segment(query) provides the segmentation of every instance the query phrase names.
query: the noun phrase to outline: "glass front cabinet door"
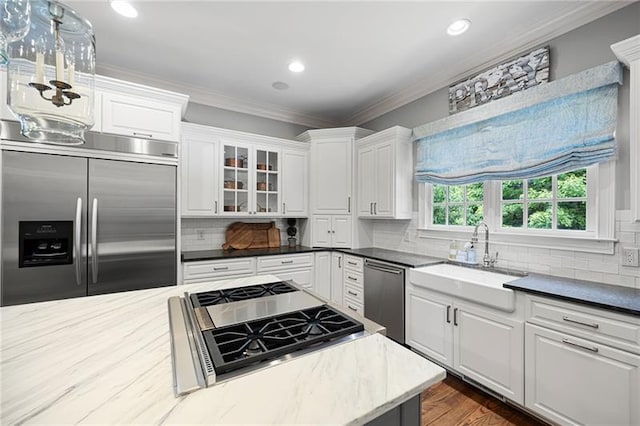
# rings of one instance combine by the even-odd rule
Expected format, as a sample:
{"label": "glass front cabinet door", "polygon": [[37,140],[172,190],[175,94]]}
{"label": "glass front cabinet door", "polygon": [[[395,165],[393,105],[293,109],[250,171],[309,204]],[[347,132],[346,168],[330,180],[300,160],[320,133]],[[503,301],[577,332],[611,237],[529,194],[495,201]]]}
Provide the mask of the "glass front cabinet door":
{"label": "glass front cabinet door", "polygon": [[270,150],[266,148],[256,147],[255,152],[255,163],[254,167],[255,173],[255,214],[262,215],[272,216],[281,214],[280,208],[280,152],[277,150]]}
{"label": "glass front cabinet door", "polygon": [[240,216],[249,215],[276,216],[281,215],[280,206],[280,151],[262,147],[228,141],[221,143],[223,152],[222,159],[223,163],[222,196],[223,204],[222,215]]}

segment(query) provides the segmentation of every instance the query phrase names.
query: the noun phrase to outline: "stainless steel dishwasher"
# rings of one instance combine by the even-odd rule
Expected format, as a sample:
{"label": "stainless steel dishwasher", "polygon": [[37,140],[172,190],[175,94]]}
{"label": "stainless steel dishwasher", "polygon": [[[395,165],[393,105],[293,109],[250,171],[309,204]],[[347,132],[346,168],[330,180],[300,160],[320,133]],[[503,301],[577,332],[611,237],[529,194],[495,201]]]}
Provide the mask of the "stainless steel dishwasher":
{"label": "stainless steel dishwasher", "polygon": [[387,336],[401,344],[405,343],[404,315],[405,293],[405,269],[397,265],[373,260],[365,259],[364,272],[364,316],[369,319],[387,328]]}

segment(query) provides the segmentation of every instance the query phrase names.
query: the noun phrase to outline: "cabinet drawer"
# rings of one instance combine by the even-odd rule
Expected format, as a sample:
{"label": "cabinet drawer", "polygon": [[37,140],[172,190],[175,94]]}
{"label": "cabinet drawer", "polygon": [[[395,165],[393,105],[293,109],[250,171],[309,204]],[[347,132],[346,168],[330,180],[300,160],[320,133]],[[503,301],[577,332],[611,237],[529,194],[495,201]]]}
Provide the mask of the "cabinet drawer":
{"label": "cabinet drawer", "polygon": [[290,271],[286,270],[280,271],[273,271],[269,273],[276,276],[282,280],[291,280],[300,286],[308,289],[312,289],[312,281],[313,273],[312,269],[302,270]]}
{"label": "cabinet drawer", "polygon": [[191,282],[230,276],[249,276],[255,274],[255,257],[241,259],[212,261],[194,262],[185,263],[183,270],[183,279]]}
{"label": "cabinet drawer", "polygon": [[364,278],[362,273],[352,272],[348,270],[344,269],[344,281],[345,285],[348,284],[354,287],[362,290],[363,288],[363,282]]}
{"label": "cabinet drawer", "polygon": [[344,295],[349,298],[352,299],[360,304],[364,304],[364,298],[363,291],[362,287],[358,287],[350,285],[347,283],[345,283],[344,288]]}
{"label": "cabinet drawer", "polygon": [[344,257],[344,261],[345,269],[346,269],[357,272],[363,273],[363,258],[349,255],[345,255]]}
{"label": "cabinet drawer", "polygon": [[346,296],[344,298],[344,302],[343,304],[347,311],[352,311],[362,316],[364,316],[364,305]]}
{"label": "cabinet drawer", "polygon": [[313,263],[314,253],[307,253],[303,254],[290,255],[276,256],[268,256],[258,257],[257,268],[258,272],[278,270],[306,267],[312,267]]}
{"label": "cabinet drawer", "polygon": [[640,354],[640,318],[574,304],[550,299],[527,295],[526,313],[528,322],[549,327],[560,331],[565,332]]}

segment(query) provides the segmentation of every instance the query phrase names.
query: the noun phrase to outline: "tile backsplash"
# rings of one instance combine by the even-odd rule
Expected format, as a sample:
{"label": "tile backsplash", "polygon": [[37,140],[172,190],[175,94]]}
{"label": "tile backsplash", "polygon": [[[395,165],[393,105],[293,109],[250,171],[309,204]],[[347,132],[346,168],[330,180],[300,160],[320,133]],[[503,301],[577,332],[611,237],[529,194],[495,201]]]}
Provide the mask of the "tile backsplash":
{"label": "tile backsplash", "polygon": [[[501,267],[558,276],[598,282],[640,289],[640,268],[622,266],[621,247],[640,247],[640,223],[631,223],[629,211],[616,211],[615,237],[618,241],[615,245],[615,251],[613,255],[586,253],[578,251],[515,246],[492,242],[489,249],[493,252],[499,251],[498,267]],[[447,257],[449,248],[450,240],[429,237],[428,231],[417,231],[418,220],[416,211],[411,221],[380,220],[375,222],[373,234],[373,245],[377,247],[438,257]]]}
{"label": "tile backsplash", "polygon": [[[225,231],[230,224],[235,222],[260,223],[275,221],[277,226],[280,230],[282,245],[287,245],[287,240],[288,236],[285,230],[288,228],[287,219],[251,218],[183,218],[181,221],[182,231],[181,242],[182,244],[181,251],[192,251],[221,249],[222,245],[225,241]],[[298,219],[297,224],[298,232],[297,236],[299,245],[301,240],[301,232],[304,230],[305,220]],[[199,239],[199,233],[201,233],[201,239]]]}

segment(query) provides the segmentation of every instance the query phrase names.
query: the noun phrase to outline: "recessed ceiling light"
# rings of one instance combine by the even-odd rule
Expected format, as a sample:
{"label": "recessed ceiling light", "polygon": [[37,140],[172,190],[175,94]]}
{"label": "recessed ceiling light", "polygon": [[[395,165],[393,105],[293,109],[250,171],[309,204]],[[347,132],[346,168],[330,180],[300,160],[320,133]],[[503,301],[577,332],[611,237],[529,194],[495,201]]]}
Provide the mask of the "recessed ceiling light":
{"label": "recessed ceiling light", "polygon": [[468,30],[472,22],[468,19],[461,19],[455,21],[448,26],[447,30],[447,34],[454,36],[460,35]]}
{"label": "recessed ceiling light", "polygon": [[272,82],[272,87],[277,90],[287,90],[289,87],[290,86],[286,83],[281,81],[277,81],[273,83]]}
{"label": "recessed ceiling light", "polygon": [[290,63],[288,67],[291,72],[299,73],[305,70],[305,65],[298,61],[294,61]]}
{"label": "recessed ceiling light", "polygon": [[130,4],[127,0],[111,0],[110,3],[112,8],[119,14],[128,18],[134,18],[138,16],[138,13],[134,6]]}

